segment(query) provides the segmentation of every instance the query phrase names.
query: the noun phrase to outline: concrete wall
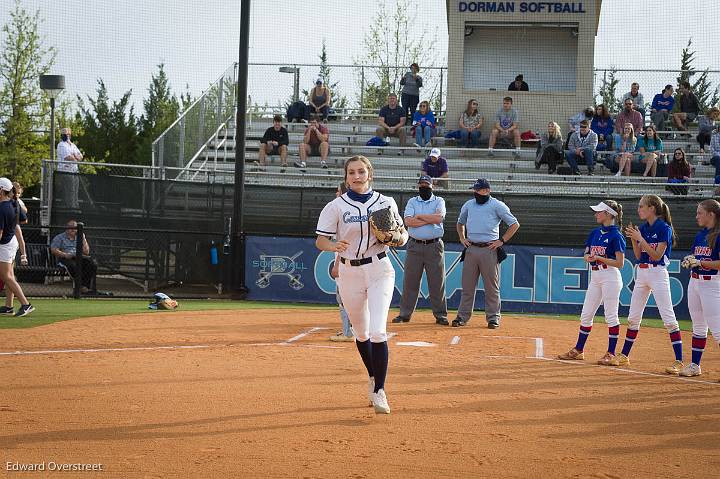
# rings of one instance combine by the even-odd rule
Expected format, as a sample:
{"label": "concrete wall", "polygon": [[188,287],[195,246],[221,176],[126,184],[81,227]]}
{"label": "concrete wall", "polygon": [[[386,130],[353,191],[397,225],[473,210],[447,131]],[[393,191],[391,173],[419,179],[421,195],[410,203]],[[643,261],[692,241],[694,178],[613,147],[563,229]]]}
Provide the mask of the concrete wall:
{"label": "concrete wall", "polygon": [[[502,2],[515,4],[514,13],[460,11],[460,3],[471,4],[458,0],[447,0],[448,29],[449,33],[447,115],[447,128],[457,129],[458,120],[470,98],[478,99],[480,113],[485,117],[484,136],[488,135],[494,122],[494,114],[501,105],[503,96],[512,96],[520,117],[520,130],[545,130],[548,121],[557,121],[564,133],[568,130],[567,119],[593,103],[594,43],[601,0],[589,0],[567,4],[577,11],[581,9],[586,13],[520,13],[520,5],[535,2]],[[528,71],[518,71],[499,82],[499,76],[507,76],[506,68],[497,68],[508,46],[522,44],[522,38],[515,37],[520,31],[534,32],[541,29],[532,24],[553,24],[577,25],[577,53],[574,62],[576,69],[574,78],[575,90],[571,89],[572,81],[558,81],[569,89],[565,91],[533,91],[533,79],[544,78],[536,83],[535,88],[541,88],[547,81],[546,69],[555,62],[570,76],[568,69],[573,62],[556,58],[572,48],[565,38],[552,49],[538,48],[538,44],[547,45],[547,33],[540,34],[533,40],[533,35],[527,35],[526,51],[532,51],[536,56],[536,60],[519,60],[521,64],[527,64]],[[482,32],[483,26],[476,26],[468,44],[474,45],[474,36],[478,35],[478,41],[486,44],[488,52],[481,55],[485,60],[495,58],[496,64],[473,65],[472,52],[468,51],[468,65],[466,65],[465,40],[465,27],[469,24],[503,27],[502,33],[513,40],[508,42],[498,41],[490,42]],[[523,73],[531,88],[530,92],[508,92],[507,87],[517,73]],[[477,82],[466,78],[466,72],[469,76],[473,69],[502,71],[501,74],[483,73]],[[494,77],[499,84],[496,90],[489,90]],[[471,2],[477,4],[496,4],[500,2]],[[545,31],[559,31],[553,28]]]}

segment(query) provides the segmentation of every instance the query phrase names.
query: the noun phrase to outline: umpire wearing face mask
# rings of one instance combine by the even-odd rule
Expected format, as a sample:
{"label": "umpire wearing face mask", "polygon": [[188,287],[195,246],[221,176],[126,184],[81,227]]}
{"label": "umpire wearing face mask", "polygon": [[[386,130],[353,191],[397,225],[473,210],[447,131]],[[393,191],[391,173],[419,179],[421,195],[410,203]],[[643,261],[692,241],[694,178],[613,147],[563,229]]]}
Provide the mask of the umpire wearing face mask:
{"label": "umpire wearing face mask", "polygon": [[[452,327],[465,326],[470,319],[474,307],[476,291],[479,276],[482,275],[485,294],[485,312],[488,328],[494,329],[500,326],[499,263],[505,256],[502,246],[514,236],[520,225],[506,204],[490,196],[490,185],[487,179],[479,178],[471,188],[474,192],[474,199],[468,201],[462,206],[457,225],[460,242],[465,246],[462,276],[462,295],[456,318],[452,322]],[[508,227],[504,235],[500,236],[499,231],[500,221]]]}
{"label": "umpire wearing face mask", "polygon": [[445,286],[444,246],[442,239],[444,232],[443,222],[446,212],[444,199],[433,194],[432,178],[424,175],[419,178],[418,187],[419,195],[409,199],[404,212],[404,221],[410,237],[406,247],[406,256],[404,268],[403,288],[399,315],[392,320],[393,323],[409,322],[417,303],[423,270],[427,278],[431,308],[437,324],[448,325]]}

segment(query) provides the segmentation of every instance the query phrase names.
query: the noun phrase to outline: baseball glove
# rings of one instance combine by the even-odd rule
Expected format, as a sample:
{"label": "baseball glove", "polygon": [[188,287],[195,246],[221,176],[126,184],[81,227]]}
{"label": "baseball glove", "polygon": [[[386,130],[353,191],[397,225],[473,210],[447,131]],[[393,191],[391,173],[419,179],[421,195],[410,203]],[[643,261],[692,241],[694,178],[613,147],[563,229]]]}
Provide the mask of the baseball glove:
{"label": "baseball glove", "polygon": [[154,301],[149,304],[148,308],[156,310],[175,310],[178,306],[178,302],[167,295],[163,293],[154,293]]}
{"label": "baseball glove", "polygon": [[700,261],[693,255],[686,255],[681,262],[681,267],[686,268],[692,269],[700,266]]}
{"label": "baseball glove", "polygon": [[378,241],[382,244],[389,246],[401,246],[403,241],[402,236],[402,226],[395,217],[390,207],[374,211],[370,214],[369,223],[372,230]]}

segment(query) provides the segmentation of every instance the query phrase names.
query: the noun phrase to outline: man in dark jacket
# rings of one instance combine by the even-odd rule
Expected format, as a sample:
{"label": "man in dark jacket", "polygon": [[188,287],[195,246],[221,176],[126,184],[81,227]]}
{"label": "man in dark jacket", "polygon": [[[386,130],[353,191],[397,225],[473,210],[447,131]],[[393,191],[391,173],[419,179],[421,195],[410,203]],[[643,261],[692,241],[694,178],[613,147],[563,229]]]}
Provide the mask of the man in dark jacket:
{"label": "man in dark jacket", "polygon": [[260,146],[258,158],[260,170],[265,171],[266,159],[268,155],[280,155],[282,172],[287,166],[287,157],[289,138],[287,129],[282,126],[282,117],[276,114],[273,119],[273,126],[266,130],[260,142]]}

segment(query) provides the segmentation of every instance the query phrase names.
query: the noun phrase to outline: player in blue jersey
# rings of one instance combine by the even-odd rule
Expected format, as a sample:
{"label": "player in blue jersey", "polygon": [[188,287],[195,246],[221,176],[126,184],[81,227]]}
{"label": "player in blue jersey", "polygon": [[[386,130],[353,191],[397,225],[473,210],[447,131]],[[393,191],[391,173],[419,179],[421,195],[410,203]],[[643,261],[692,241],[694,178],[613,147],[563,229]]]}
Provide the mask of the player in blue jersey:
{"label": "player in blue jersey", "polygon": [[688,288],[688,307],[693,325],[692,348],[692,362],[680,370],[679,375],[684,376],[697,376],[701,375],[700,361],[705,348],[708,329],[712,332],[714,338],[720,345],[720,276],[717,272],[720,268],[720,202],[708,198],[697,206],[696,218],[698,225],[704,228],[696,236],[690,253],[683,261],[682,266],[691,268],[691,275]]}
{"label": "player in blue jersey", "polygon": [[622,206],[613,200],[606,200],[590,208],[595,212],[595,219],[601,226],[592,230],[585,244],[584,258],[591,268],[590,280],[580,318],[581,325],[576,345],[566,353],[559,355],[558,359],[571,360],[584,360],[584,346],[592,328],[594,317],[600,305],[604,305],[605,318],[608,325],[608,349],[604,356],[598,360],[598,364],[609,366],[615,357],[615,350],[619,333],[619,320],[618,316],[619,296],[623,285],[620,270],[624,265],[626,241],[622,234]]}
{"label": "player in blue jersey", "polygon": [[664,324],[669,333],[676,360],[664,370],[669,374],[677,374],[684,366],[682,362],[682,341],[679,326],[674,313],[670,291],[669,275],[667,269],[672,248],[675,244],[676,238],[673,228],[669,207],[657,195],[645,195],[640,200],[638,207],[638,214],[643,223],[639,228],[631,225],[625,228],[625,234],[630,238],[634,254],[637,259],[637,266],[628,319],[628,327],[622,352],[616,356],[610,365],[617,366],[629,365],[628,357],[638,333],[644,310],[650,295],[652,293]]}

